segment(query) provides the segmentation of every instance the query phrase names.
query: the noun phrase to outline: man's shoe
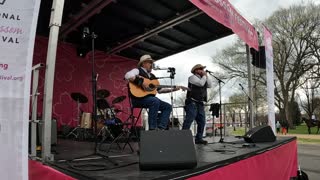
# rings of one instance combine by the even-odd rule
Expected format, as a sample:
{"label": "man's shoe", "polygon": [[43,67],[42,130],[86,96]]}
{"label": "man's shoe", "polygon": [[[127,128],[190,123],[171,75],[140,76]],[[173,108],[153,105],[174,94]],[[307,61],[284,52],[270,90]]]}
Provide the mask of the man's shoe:
{"label": "man's shoe", "polygon": [[200,140],[195,140],[195,144],[200,144],[207,145],[208,142],[202,139]]}

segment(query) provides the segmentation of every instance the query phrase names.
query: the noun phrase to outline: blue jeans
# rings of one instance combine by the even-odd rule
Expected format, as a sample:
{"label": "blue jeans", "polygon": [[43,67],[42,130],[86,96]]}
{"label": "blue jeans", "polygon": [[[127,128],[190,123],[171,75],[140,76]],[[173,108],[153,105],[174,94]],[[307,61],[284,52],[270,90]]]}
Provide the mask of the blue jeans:
{"label": "blue jeans", "polygon": [[197,132],[195,138],[195,140],[200,140],[203,138],[203,134],[206,121],[205,118],[204,104],[201,102],[197,102],[190,99],[186,99],[185,107],[186,115],[185,120],[184,120],[182,129],[190,129],[192,122],[195,120],[197,124]]}
{"label": "blue jeans", "polygon": [[[132,98],[132,103],[134,107],[147,108],[149,109],[148,116],[149,129],[155,129],[157,128],[162,129],[166,129],[168,125],[169,121],[170,114],[172,110],[172,106],[169,103],[162,101],[156,97],[152,96],[147,96],[145,97],[140,99],[136,98]],[[161,112],[158,117],[158,112],[158,111],[162,111]],[[158,119],[158,121],[157,122],[157,118],[160,118]]]}

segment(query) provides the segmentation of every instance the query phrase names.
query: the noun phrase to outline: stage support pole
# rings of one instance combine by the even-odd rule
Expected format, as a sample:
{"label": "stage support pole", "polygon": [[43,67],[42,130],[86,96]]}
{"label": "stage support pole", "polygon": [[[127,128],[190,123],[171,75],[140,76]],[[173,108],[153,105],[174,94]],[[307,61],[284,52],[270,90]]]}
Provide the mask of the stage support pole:
{"label": "stage support pole", "polygon": [[33,66],[32,70],[33,74],[33,78],[32,83],[33,83],[32,88],[32,93],[31,97],[32,101],[31,102],[32,114],[30,124],[31,122],[31,129],[28,131],[31,131],[31,153],[30,155],[32,159],[35,159],[36,157],[37,136],[37,126],[38,122],[37,115],[37,110],[38,94],[39,96],[38,89],[39,73],[39,69],[43,67],[44,65],[40,63],[34,66]]}
{"label": "stage support pole", "polygon": [[254,122],[253,107],[253,99],[252,82],[252,74],[250,58],[249,46],[246,43],[246,50],[247,60],[248,76],[248,86],[249,98],[251,99],[248,99],[249,109],[249,116],[250,120],[249,127],[251,130],[254,126]]}
{"label": "stage support pole", "polygon": [[64,4],[64,0],[54,0],[52,5],[50,22],[49,26],[50,28],[50,32],[48,46],[46,64],[45,80],[44,89],[43,112],[42,121],[43,119],[42,133],[43,137],[42,138],[42,162],[51,161],[55,160],[52,153],[51,155],[51,140],[52,112],[53,92],[54,76],[56,60],[56,54],[58,41],[59,29],[61,25],[62,16]]}

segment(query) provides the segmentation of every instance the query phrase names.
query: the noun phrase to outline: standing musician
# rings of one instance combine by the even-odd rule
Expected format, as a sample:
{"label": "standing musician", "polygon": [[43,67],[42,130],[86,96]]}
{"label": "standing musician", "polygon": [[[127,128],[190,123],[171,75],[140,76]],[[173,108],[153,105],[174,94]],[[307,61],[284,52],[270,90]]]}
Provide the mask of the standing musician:
{"label": "standing musician", "polygon": [[185,103],[185,108],[186,114],[182,129],[190,129],[191,125],[194,120],[197,122],[197,132],[195,138],[195,143],[198,144],[207,144],[207,141],[203,140],[203,134],[206,121],[205,118],[204,102],[208,101],[207,100],[207,88],[211,88],[212,86],[212,82],[211,78],[208,77],[206,71],[204,71],[205,67],[207,67],[200,64],[197,64],[192,68],[191,73],[194,73],[188,79],[188,86],[191,90],[187,92],[187,95]]}
{"label": "standing musician", "polygon": [[[149,130],[155,130],[157,129],[162,130],[166,129],[169,122],[169,117],[172,110],[172,106],[168,103],[161,100],[155,96],[156,92],[161,93],[166,93],[176,91],[180,89],[180,87],[161,88],[150,87],[150,80],[158,82],[156,76],[151,73],[154,61],[150,55],[142,55],[138,64],[138,68],[134,68],[125,74],[125,79],[129,81],[130,95],[133,107],[149,108],[148,117]],[[145,96],[138,93],[135,93],[139,95],[134,95],[133,89],[136,87],[140,88],[136,90],[143,92],[141,93],[146,92]],[[159,119],[157,122],[158,111],[162,111],[159,115]],[[151,88],[155,88],[154,90]]]}

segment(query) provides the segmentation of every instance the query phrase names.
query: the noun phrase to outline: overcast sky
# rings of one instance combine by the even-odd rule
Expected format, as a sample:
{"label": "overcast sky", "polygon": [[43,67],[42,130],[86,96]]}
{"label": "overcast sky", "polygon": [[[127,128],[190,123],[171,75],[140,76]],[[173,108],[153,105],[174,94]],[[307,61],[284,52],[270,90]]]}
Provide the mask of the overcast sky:
{"label": "overcast sky", "polygon": [[[237,35],[232,35],[225,38],[220,39],[180,53],[157,61],[155,64],[161,68],[170,67],[174,67],[176,70],[176,74],[173,80],[173,84],[187,86],[187,79],[191,74],[190,70],[194,65],[199,63],[207,66],[208,70],[215,72],[219,71],[219,68],[212,63],[212,58],[223,49],[228,46],[235,42]],[[252,23],[255,19],[264,20],[269,17],[272,13],[280,8],[286,8],[294,4],[298,4],[311,2],[307,0],[239,0],[228,0],[238,11],[242,16]],[[233,82],[227,82],[225,86],[222,87],[222,103],[226,101],[229,95],[239,92],[240,88],[238,84],[230,84]],[[166,71],[162,70],[154,71],[152,72],[159,77],[167,77],[171,74]],[[170,103],[170,94],[158,94],[157,96],[163,100]],[[171,83],[170,77],[166,79],[160,80],[161,84],[168,85],[172,84]],[[173,94],[174,98],[181,96],[181,90]],[[218,90],[217,82],[213,81],[215,86],[213,90]],[[217,104],[219,101],[219,95],[216,95],[215,97]],[[316,4],[320,4],[320,0],[313,0]]]}

